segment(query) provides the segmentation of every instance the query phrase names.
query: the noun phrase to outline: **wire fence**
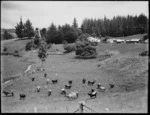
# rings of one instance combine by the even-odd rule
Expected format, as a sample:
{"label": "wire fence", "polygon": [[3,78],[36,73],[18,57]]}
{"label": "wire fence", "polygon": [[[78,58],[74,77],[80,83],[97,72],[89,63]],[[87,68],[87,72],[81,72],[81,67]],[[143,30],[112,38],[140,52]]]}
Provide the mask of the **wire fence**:
{"label": "wire fence", "polygon": [[[90,107],[89,107],[82,102],[79,102],[79,108],[78,108],[74,111],[73,112],[69,111],[71,112],[68,111],[68,107],[66,106],[65,105],[66,111],[64,111],[62,112],[68,113],[78,113],[76,112],[80,113],[84,113],[86,108],[87,110],[91,111],[89,113],[91,112],[94,113],[92,112],[96,113],[100,113],[96,111],[92,108]],[[5,111],[5,113],[12,113],[16,112],[23,113],[36,113],[41,112],[39,110],[41,110],[41,109],[42,108],[38,109],[39,108],[35,106],[35,107],[32,108],[34,109],[25,109],[25,107],[23,111],[19,110],[14,111],[16,110],[10,111]],[[58,109],[59,111],[58,107],[57,109],[56,111],[56,105],[53,109],[50,109],[53,111],[48,110],[48,106],[47,105],[44,109],[43,107],[42,112],[50,113],[53,112],[51,113],[55,112],[59,112],[57,111]],[[89,112],[85,112],[87,113]]]}

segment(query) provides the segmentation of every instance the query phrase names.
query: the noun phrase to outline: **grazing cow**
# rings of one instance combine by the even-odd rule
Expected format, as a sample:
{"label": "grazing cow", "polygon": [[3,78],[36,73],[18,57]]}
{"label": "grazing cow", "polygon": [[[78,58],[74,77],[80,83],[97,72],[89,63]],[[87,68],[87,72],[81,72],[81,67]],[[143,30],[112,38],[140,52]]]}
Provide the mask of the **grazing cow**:
{"label": "grazing cow", "polygon": [[51,89],[49,89],[48,92],[48,96],[52,95],[51,94]]}
{"label": "grazing cow", "polygon": [[35,78],[31,78],[32,82],[36,79]]}
{"label": "grazing cow", "polygon": [[46,72],[44,75],[45,79],[47,76]]}
{"label": "grazing cow", "polygon": [[114,88],[114,84],[109,84],[111,89]]}
{"label": "grazing cow", "polygon": [[85,84],[86,83],[86,79],[84,78],[83,77],[82,83]]}
{"label": "grazing cow", "polygon": [[48,78],[46,81],[46,84],[49,84],[50,80]]}
{"label": "grazing cow", "polygon": [[67,82],[71,85],[72,84],[72,80],[70,80]]}
{"label": "grazing cow", "polygon": [[97,94],[96,90],[95,92],[94,89],[92,89],[90,93],[87,94],[92,98],[96,98]]}
{"label": "grazing cow", "polygon": [[55,76],[57,77],[58,76],[57,72]]}
{"label": "grazing cow", "polygon": [[55,84],[59,81],[56,79],[57,80],[52,80],[52,83]]}
{"label": "grazing cow", "polygon": [[20,100],[23,100],[21,99],[25,100],[26,95],[24,94],[20,94]]}
{"label": "grazing cow", "polygon": [[88,85],[92,86],[96,81],[96,80],[92,81],[88,81]]}
{"label": "grazing cow", "polygon": [[71,92],[70,94],[66,94],[65,97],[69,98],[69,100],[74,100],[78,98],[79,94],[78,92]]}
{"label": "grazing cow", "polygon": [[97,89],[99,89],[101,87],[101,83],[98,83],[97,85]]}
{"label": "grazing cow", "polygon": [[71,87],[71,85],[70,84],[66,84],[65,87],[66,89],[70,89]]}
{"label": "grazing cow", "polygon": [[100,91],[104,92],[106,88],[104,86],[100,86],[99,91]]}
{"label": "grazing cow", "polygon": [[61,89],[61,94],[64,95],[66,95],[66,92],[64,88]]}
{"label": "grazing cow", "polygon": [[37,86],[37,92],[40,92],[41,87],[39,86]]}
{"label": "grazing cow", "polygon": [[11,95],[9,96],[14,96],[14,95],[13,91],[3,91],[3,92],[6,96]]}

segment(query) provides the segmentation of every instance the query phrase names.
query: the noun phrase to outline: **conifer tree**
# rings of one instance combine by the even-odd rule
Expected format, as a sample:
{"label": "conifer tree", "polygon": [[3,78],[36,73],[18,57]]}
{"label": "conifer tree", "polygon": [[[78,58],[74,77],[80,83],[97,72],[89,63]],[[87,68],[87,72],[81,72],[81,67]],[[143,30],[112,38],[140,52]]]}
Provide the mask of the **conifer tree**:
{"label": "conifer tree", "polygon": [[32,39],[30,38],[34,36],[34,29],[32,25],[32,24],[29,19],[28,19],[24,25],[24,32],[25,36],[29,38],[30,39]]}
{"label": "conifer tree", "polygon": [[74,18],[73,23],[72,27],[73,26],[76,30],[78,27],[78,26],[76,18]]}
{"label": "conifer tree", "polygon": [[22,16],[20,19],[19,25],[17,22],[17,26],[15,26],[16,31],[14,32],[17,34],[18,38],[21,38],[21,40],[24,36],[24,26],[22,20]]}

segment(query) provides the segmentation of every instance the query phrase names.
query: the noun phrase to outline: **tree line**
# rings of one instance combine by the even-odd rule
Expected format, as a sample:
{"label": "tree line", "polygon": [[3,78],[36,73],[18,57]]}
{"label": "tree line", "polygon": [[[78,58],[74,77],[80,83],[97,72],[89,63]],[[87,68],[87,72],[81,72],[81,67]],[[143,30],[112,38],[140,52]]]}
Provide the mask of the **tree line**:
{"label": "tree line", "polygon": [[[74,18],[72,25],[66,24],[65,24],[61,26],[59,24],[58,28],[53,22],[48,28],[44,28],[40,30],[42,37],[45,37],[45,39],[48,44],[50,43],[54,43],[58,44],[63,42],[64,41],[68,41],[66,42],[71,43],[75,42],[78,37],[84,33],[86,33],[94,37],[101,37],[109,36],[116,37],[127,36],[136,34],[140,34],[147,33],[148,31],[148,22],[149,24],[148,18],[143,14],[138,15],[140,16],[130,16],[132,15],[124,16],[115,16],[111,19],[104,17],[104,19],[89,19],[85,18],[82,23],[80,28],[78,25],[76,18]],[[19,38],[26,37],[31,38],[33,35],[34,37],[34,29],[29,19],[27,20],[25,24],[24,25],[21,18],[19,25],[18,23],[16,27],[16,34],[17,34]]]}
{"label": "tree line", "polygon": [[111,20],[104,17],[104,19],[84,19],[81,26],[81,31],[82,29],[83,33],[94,34],[97,36],[109,36],[116,37],[127,36],[137,34],[142,34],[148,32],[148,18],[143,14],[142,14],[138,16],[131,16],[129,15],[125,17],[126,16],[114,16]]}

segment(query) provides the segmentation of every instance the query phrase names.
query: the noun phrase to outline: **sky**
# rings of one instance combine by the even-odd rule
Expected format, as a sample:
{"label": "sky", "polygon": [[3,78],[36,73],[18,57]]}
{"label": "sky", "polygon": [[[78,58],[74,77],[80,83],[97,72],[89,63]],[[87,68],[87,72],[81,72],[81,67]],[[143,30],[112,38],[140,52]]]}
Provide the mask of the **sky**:
{"label": "sky", "polygon": [[28,18],[31,21],[34,28],[45,28],[49,27],[51,23],[54,23],[56,26],[61,25],[68,24],[72,25],[74,17],[75,18],[76,18],[79,28],[84,19],[87,18],[92,18],[99,19],[97,18],[103,19],[105,15],[107,18],[111,19],[115,16],[127,16],[128,14],[133,16],[137,15],[137,16],[141,14],[142,13],[146,15],[148,17],[149,12],[148,11],[148,1],[85,1],[54,1],[5,1],[1,1],[1,28],[7,28],[5,29],[11,28],[15,28],[15,27],[20,20],[21,15],[24,24]]}

